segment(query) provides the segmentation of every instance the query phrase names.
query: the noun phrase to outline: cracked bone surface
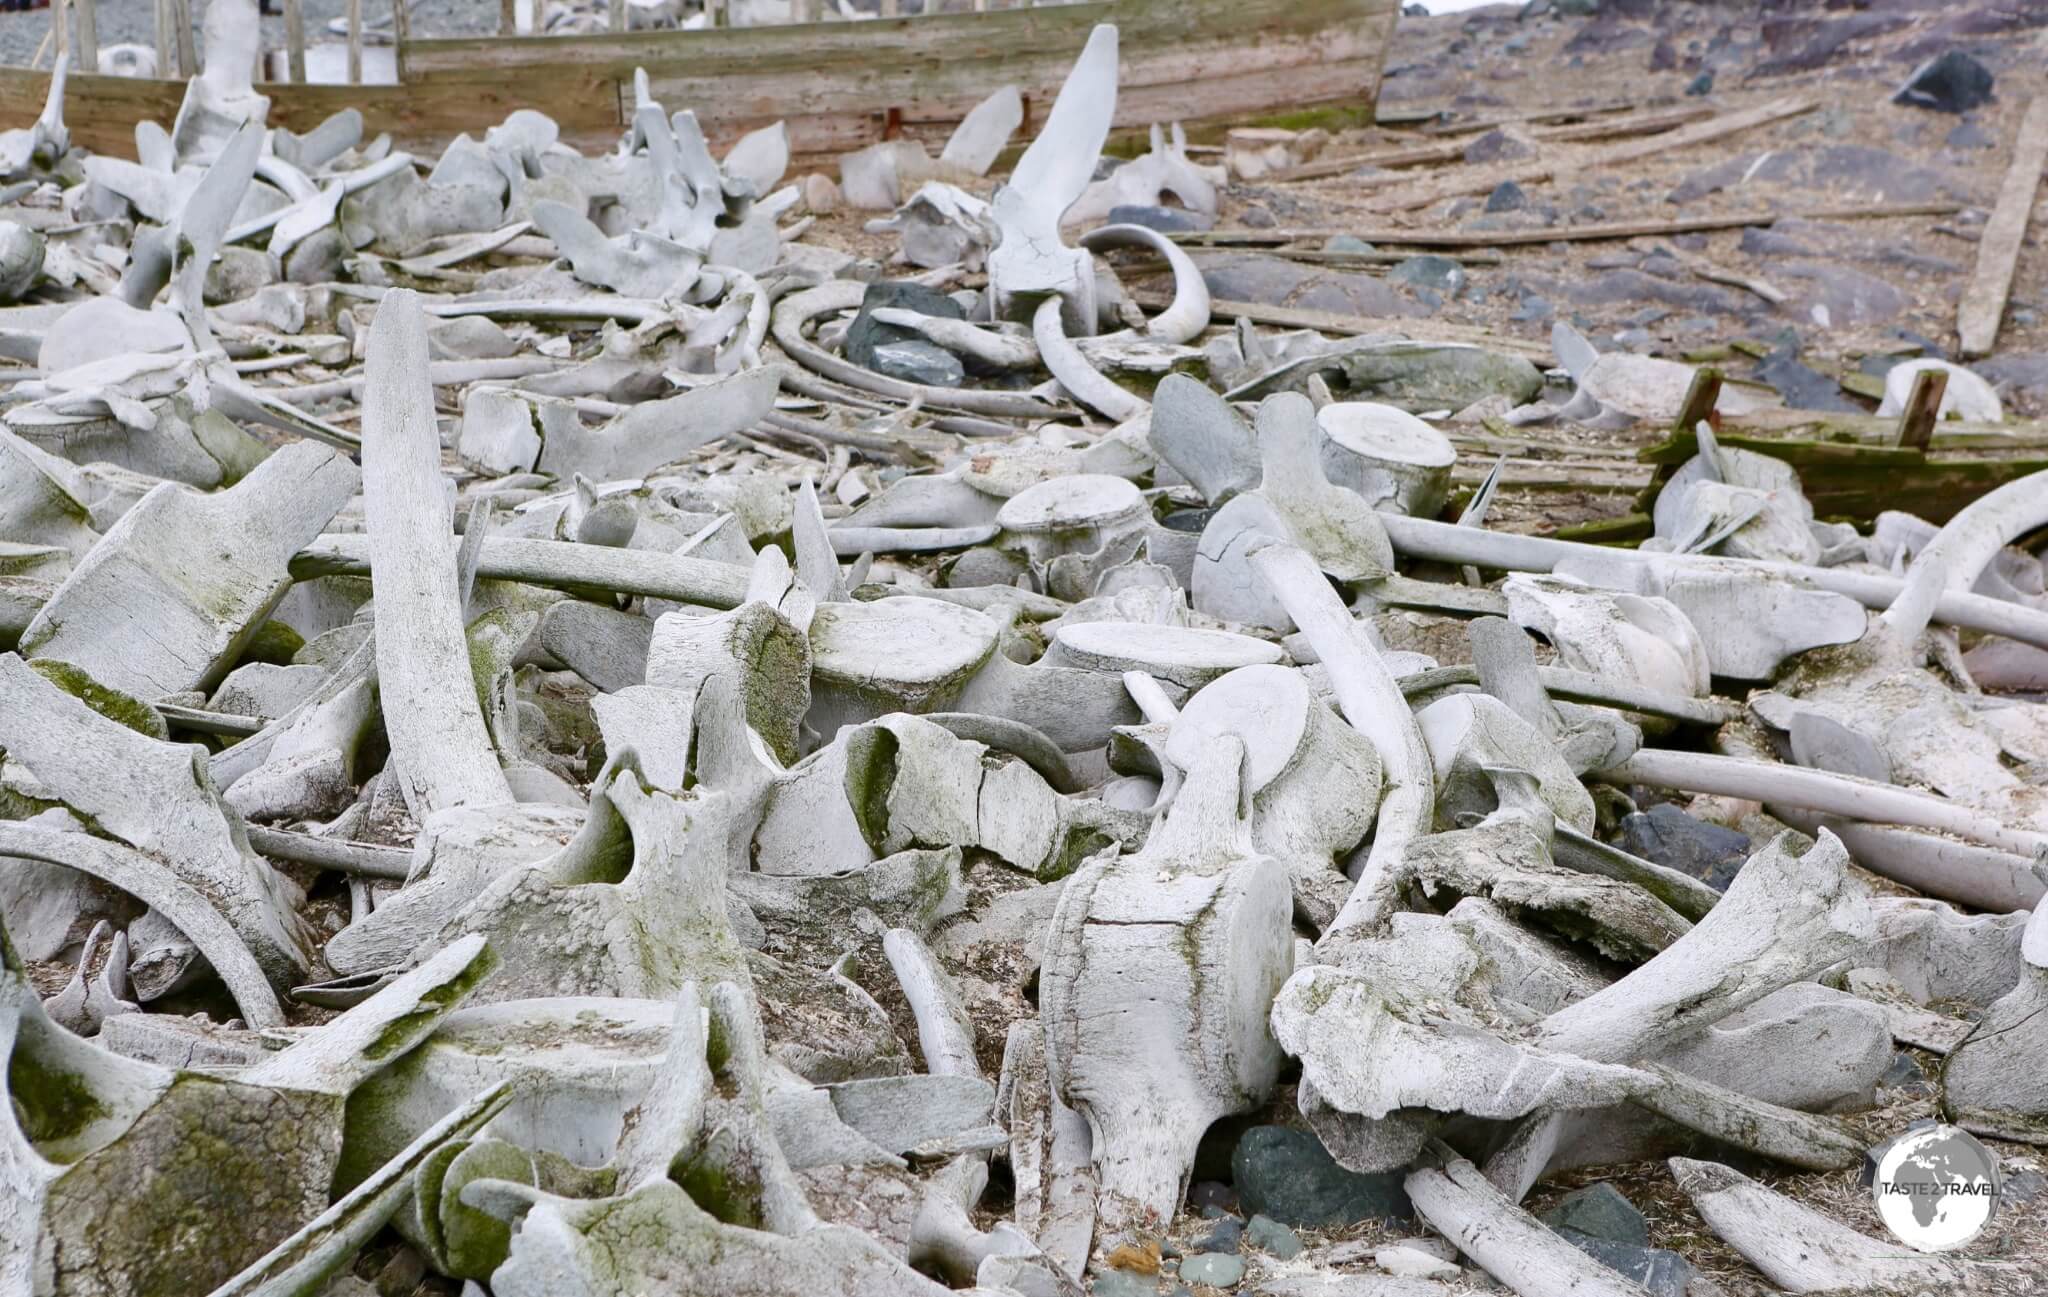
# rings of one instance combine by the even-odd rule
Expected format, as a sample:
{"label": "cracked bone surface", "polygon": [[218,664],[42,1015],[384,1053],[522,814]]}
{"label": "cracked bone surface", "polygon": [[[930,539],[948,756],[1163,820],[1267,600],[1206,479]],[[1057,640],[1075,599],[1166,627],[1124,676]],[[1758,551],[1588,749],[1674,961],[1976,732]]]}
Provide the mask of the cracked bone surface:
{"label": "cracked bone surface", "polygon": [[[1424,261],[1308,236],[1386,178],[1228,188],[1211,162],[1256,146],[1291,169],[1349,155],[1336,130],[1208,134],[1275,75],[1234,51],[1324,57],[1315,85],[1376,67],[1392,3],[1294,6],[1359,17],[1312,49],[1286,19],[1218,37],[1228,4],[1042,9],[847,0],[815,27],[790,0],[707,6],[701,33],[679,0],[636,1],[620,36],[586,0],[545,6],[515,52],[597,58],[562,84],[498,74],[468,136],[441,140],[442,15],[412,7],[404,87],[299,86],[266,77],[253,0],[201,0],[204,70],[171,95],[72,70],[70,38],[0,136],[0,1297],[358,1297],[368,1288],[495,1297],[1237,1293],[1417,1296],[1494,1283],[1527,1295],[1675,1292],[1676,1249],[1731,1293],[2002,1285],[2037,1207],[1938,1257],[1868,1236],[1844,1203],[1872,1142],[1925,1115],[1976,1131],[2007,1163],[2048,1143],[2048,732],[2042,483],[2022,458],[2039,394],[2023,357],[1956,371],[1924,450],[1931,362],[1884,341],[1886,418],[1761,408],[1738,373],[1699,419],[1713,376],[1650,350],[1715,310],[1691,236],[1627,245],[1449,203],[1357,233],[1463,249]],[[904,49],[989,22],[1033,39],[899,77],[903,113],[849,112],[795,51],[778,68],[804,109],[719,56],[679,73],[677,48]],[[1651,1210],[1641,1256],[1552,1200],[1597,1181],[1691,1200],[1721,1251]],[[1805,365],[1826,378],[1840,342],[1833,288],[1797,308]],[[1689,317],[1624,334],[1606,296],[1640,280]],[[1534,308],[1545,259],[1577,271],[1582,248],[1601,278],[1555,274],[1583,337]],[[1539,535],[1635,508],[1639,548]],[[1529,309],[1477,331],[1450,322],[1506,282]],[[1632,466],[1624,425],[1670,425],[1693,424]],[[96,119],[114,101],[178,111],[128,132]],[[1358,1243],[1410,1207],[1427,1240]],[[844,192],[808,171],[839,140]],[[1434,19],[1402,19],[1395,44],[1434,40]],[[1532,43],[1581,20],[1525,22]]]}

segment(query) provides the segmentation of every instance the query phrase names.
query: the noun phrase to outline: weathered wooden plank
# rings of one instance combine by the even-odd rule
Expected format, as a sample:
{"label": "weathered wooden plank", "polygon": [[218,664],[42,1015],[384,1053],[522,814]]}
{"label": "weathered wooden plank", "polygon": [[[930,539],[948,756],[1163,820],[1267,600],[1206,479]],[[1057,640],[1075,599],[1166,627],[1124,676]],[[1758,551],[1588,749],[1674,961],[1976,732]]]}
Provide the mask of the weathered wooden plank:
{"label": "weathered wooden plank", "polygon": [[1870,204],[1789,211],[1751,211],[1709,216],[1658,220],[1613,222],[1523,230],[1471,231],[1395,227],[1331,227],[1189,232],[1170,235],[1178,243],[1206,246],[1266,246],[1349,235],[1372,243],[1430,247],[1501,247],[1560,242],[1607,241],[1768,225],[1780,219],[1839,220],[1951,215],[1963,209],[1963,204],[1952,203]]}
{"label": "weathered wooden plank", "polygon": [[81,69],[98,70],[98,42],[96,12],[96,0],[75,0],[78,15],[77,64]]}
{"label": "weathered wooden plank", "polygon": [[[389,132],[402,147],[437,147],[459,133],[481,131],[517,108],[534,108],[556,119],[566,142],[586,148],[610,143],[622,126],[634,68],[645,65],[663,102],[693,108],[715,145],[778,119],[788,121],[793,151],[802,156],[843,151],[874,141],[891,120],[907,134],[939,140],[993,85],[1016,83],[1026,94],[1026,131],[1049,103],[1095,22],[1117,22],[1123,53],[1119,126],[1240,117],[1307,105],[1352,104],[1368,110],[1378,91],[1385,44],[1399,11],[1395,0],[1100,0],[1090,3],[848,23],[566,37],[399,40],[399,86],[269,86],[272,124],[304,129],[344,106],[359,108],[369,133]],[[172,121],[184,86],[172,80],[138,81],[73,75],[68,97],[75,136],[96,151],[132,157],[132,130],[138,120]],[[40,108],[46,77],[0,67],[0,128],[28,124]]]}
{"label": "weathered wooden plank", "polygon": [[[1554,359],[1548,343],[1493,334],[1481,328],[1436,321],[1366,317],[1301,308],[1219,299],[1211,301],[1212,315],[1218,321],[1243,317],[1255,323],[1285,328],[1305,328],[1342,335],[1385,333],[1427,337],[1432,340],[1484,346],[1548,365]],[[1138,288],[1127,291],[1136,304],[1151,310],[1165,309],[1173,300],[1170,292]]]}
{"label": "weathered wooden plank", "polygon": [[1508,179],[1521,183],[1546,180],[1561,171],[1580,171],[1621,164],[1721,138],[1804,113],[1817,107],[1817,101],[1808,97],[1788,96],[1745,110],[1714,117],[1668,133],[1569,154],[1563,152],[1501,167],[1473,169],[1379,192],[1366,198],[1363,208],[1376,212],[1403,211],[1423,207],[1446,198],[1489,192]]}
{"label": "weathered wooden plank", "polygon": [[347,0],[346,11],[347,34],[346,79],[350,85],[360,85],[362,81],[363,35],[362,0]]}
{"label": "weathered wooden plank", "polygon": [[293,86],[304,85],[306,81],[306,44],[302,0],[283,0],[283,7],[286,35],[288,77]]}
{"label": "weathered wooden plank", "polygon": [[[1269,173],[1262,179],[1278,182],[1331,177],[1362,166],[1396,167],[1441,162],[1454,162],[1462,159],[1467,143],[1453,141],[1330,158],[1323,158]],[[1573,141],[1662,132],[1713,115],[1710,105],[1695,104],[1624,116],[1604,117],[1573,125],[1532,128],[1531,137],[1549,141]]]}
{"label": "weathered wooden plank", "polygon": [[1995,344],[2044,165],[2048,160],[2048,93],[2036,94],[2023,118],[1996,204],[1983,230],[1975,272],[1962,297],[1958,312],[1958,330],[1961,354],[1968,359],[1989,354]]}

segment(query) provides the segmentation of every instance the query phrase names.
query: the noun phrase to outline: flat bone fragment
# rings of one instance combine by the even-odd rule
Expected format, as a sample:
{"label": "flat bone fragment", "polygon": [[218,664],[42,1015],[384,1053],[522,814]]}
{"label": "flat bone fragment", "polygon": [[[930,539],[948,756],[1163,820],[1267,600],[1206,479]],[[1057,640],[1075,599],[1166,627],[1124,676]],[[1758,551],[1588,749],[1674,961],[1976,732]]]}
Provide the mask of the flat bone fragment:
{"label": "flat bone fragment", "polygon": [[1229,405],[1206,384],[1187,374],[1168,374],[1155,390],[1147,435],[1150,448],[1192,484],[1211,505],[1220,506],[1236,495],[1258,489],[1263,471],[1257,442],[1250,428]]}
{"label": "flat bone fragment", "polygon": [[1931,1286],[1938,1291],[1959,1291],[1970,1286],[1975,1263],[1932,1256],[1895,1244],[1872,1239],[1723,1165],[1674,1157],[1669,1164],[1678,1183],[1709,1227],[1782,1290],[1794,1293],[1834,1291],[1912,1291]]}
{"label": "flat bone fragment", "polygon": [[1138,1211],[1171,1216],[1192,1171],[1196,1141],[1214,1119],[1259,1104],[1277,1076],[1280,1054],[1265,1020],[1271,998],[1292,968],[1291,902],[1284,865],[1255,851],[1240,811],[1244,747],[1227,735],[1211,744],[1139,854],[1097,857],[1070,878],[1048,933],[1041,985],[1048,1071],[1056,1091],[1087,1116],[1103,1190]]}
{"label": "flat bone fragment", "polygon": [[364,495],[378,608],[376,635],[379,686],[392,753],[407,804],[421,815],[456,807],[506,805],[514,800],[485,727],[475,690],[447,684],[468,679],[470,661],[450,540],[453,522],[442,482],[433,393],[428,379],[426,333],[416,294],[400,288],[384,296],[371,331],[364,394]]}
{"label": "flat bone fragment", "polygon": [[293,554],[312,540],[356,491],[360,475],[347,458],[328,448],[300,443],[280,448],[243,481],[225,491],[204,495],[168,482],[157,487],[120,519],[84,557],[24,634],[20,651],[28,658],[54,658],[82,667],[104,685],[150,699],[190,689],[212,689],[291,583],[285,567]]}
{"label": "flat bone fragment", "polygon": [[70,61],[69,50],[60,51],[53,66],[44,109],[32,126],[0,132],[0,182],[13,181],[27,173],[34,165],[54,166],[68,151],[70,137],[63,118],[63,104]]}
{"label": "flat bone fragment", "polygon": [[2039,1144],[2048,1143],[2048,1057],[2048,1034],[2039,1029],[2048,1011],[2048,969],[2038,955],[2022,968],[2017,985],[1987,1008],[1974,1033],[1955,1048],[1941,1074],[1944,1103],[1959,1125],[2000,1138]]}
{"label": "flat bone fragment", "polygon": [[986,175],[1009,140],[1022,123],[1024,114],[1021,94],[1015,85],[1006,85],[992,94],[965,115],[944,146],[940,160],[949,165],[960,167],[977,175]]}

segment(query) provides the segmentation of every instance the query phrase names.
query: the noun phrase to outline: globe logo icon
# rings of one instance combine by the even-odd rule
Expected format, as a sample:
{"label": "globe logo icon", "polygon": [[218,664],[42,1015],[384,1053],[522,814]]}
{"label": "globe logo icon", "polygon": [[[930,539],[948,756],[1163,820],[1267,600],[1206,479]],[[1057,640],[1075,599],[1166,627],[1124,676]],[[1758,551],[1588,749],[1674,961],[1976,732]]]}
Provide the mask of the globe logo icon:
{"label": "globe logo icon", "polygon": [[1999,1193],[1997,1159],[1974,1136],[1954,1126],[1936,1125],[1910,1132],[1893,1143],[1880,1158],[1872,1185],[1879,1217],[1897,1238],[1918,1251],[1935,1252],[1961,1247],[1977,1236],[1991,1220]]}

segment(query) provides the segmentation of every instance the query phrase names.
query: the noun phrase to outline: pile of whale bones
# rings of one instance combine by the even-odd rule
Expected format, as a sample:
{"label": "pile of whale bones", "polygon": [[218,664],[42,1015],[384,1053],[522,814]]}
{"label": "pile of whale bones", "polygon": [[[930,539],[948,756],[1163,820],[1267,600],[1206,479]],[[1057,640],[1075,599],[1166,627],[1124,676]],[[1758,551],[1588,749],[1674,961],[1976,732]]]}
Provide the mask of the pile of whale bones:
{"label": "pile of whale bones", "polygon": [[[1871,535],[1817,521],[1788,466],[1712,439],[1661,493],[1654,540],[1630,552],[1488,530],[1491,481],[1448,523],[1450,443],[1379,392],[1529,404],[1545,380],[1528,362],[1468,346],[1219,327],[1187,256],[1146,227],[1104,225],[1068,243],[1062,217],[1211,184],[1171,140],[1092,187],[1116,97],[1116,29],[1097,28],[1038,135],[990,203],[932,179],[887,224],[925,257],[903,280],[958,310],[878,306],[846,255],[804,243],[781,130],[756,131],[715,161],[693,117],[641,97],[617,151],[586,158],[526,111],[426,165],[342,114],[302,137],[271,128],[249,78],[252,0],[214,0],[207,61],[171,129],[140,128],[135,163],[69,149],[60,68],[38,124],[0,137],[0,291],[8,372],[0,446],[0,1048],[0,1294],[315,1294],[387,1228],[472,1293],[1077,1294],[1105,1249],[1173,1226],[1205,1131],[1226,1115],[1272,1111],[1285,1074],[1302,1124],[1352,1171],[1400,1173],[1421,1225],[1513,1292],[1641,1293],[1520,1205],[1546,1174],[1667,1157],[1710,1228],[1785,1291],[1971,1285],[1999,1263],[1916,1251],[1852,1230],[1725,1164],[1852,1168],[1866,1150],[1850,1127],[1902,1040],[1943,1054],[1943,1112],[1997,1138],[2048,1144],[2048,806],[2044,572],[2010,542],[2048,523],[2048,488],[2032,477],[1983,495],[1940,528],[1889,514]],[[1786,826],[1721,889],[1603,842],[1600,823],[1645,788],[1760,804]],[[1637,417],[1686,386],[1683,366],[1596,354],[1561,330],[1576,417]],[[862,328],[952,356],[968,380],[923,385],[855,363],[841,349]],[[1166,260],[1177,292],[1148,319],[1096,254],[1129,245]],[[964,125],[944,165],[986,171],[1015,124],[1010,94]],[[1389,616],[1436,625],[1453,665],[1383,642]],[[1000,1217],[983,1205],[995,1167],[1014,1188]]]}

